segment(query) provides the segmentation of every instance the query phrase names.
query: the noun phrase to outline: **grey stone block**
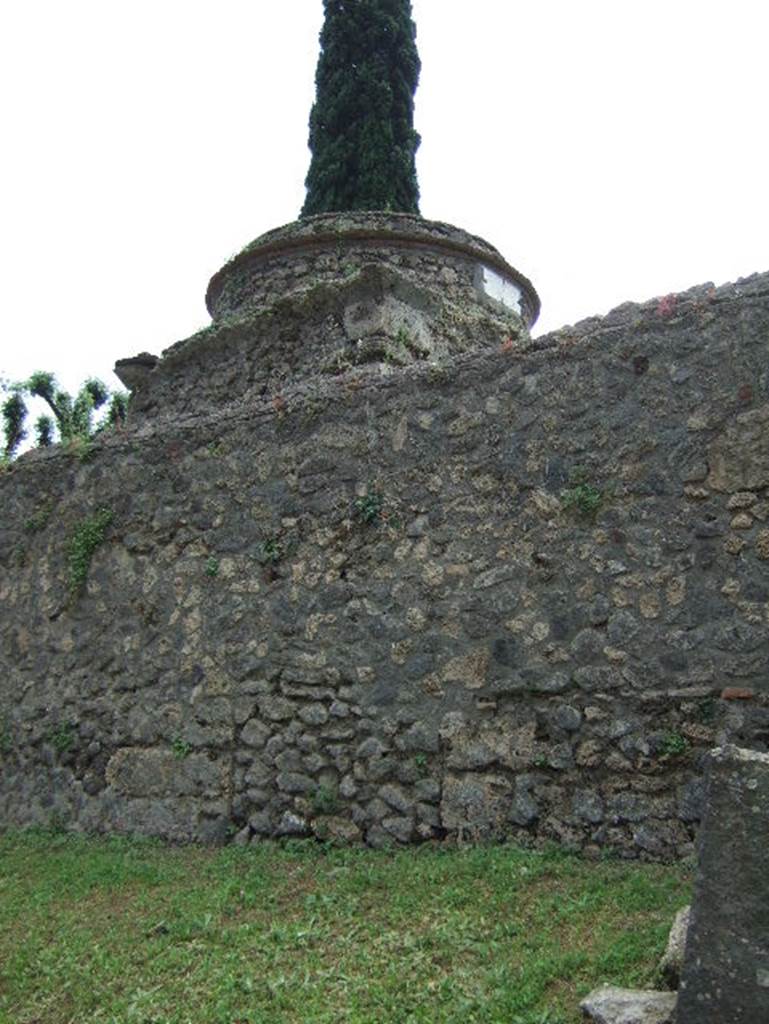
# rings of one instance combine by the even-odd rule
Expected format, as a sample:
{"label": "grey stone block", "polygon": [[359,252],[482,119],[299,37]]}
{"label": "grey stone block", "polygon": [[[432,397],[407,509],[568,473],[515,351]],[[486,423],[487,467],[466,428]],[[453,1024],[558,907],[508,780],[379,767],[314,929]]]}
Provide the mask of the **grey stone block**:
{"label": "grey stone block", "polygon": [[769,839],[769,755],[729,746],[712,750],[707,763],[705,812],[698,842],[698,870],[680,986],[678,1024],[762,1024],[769,1019],[769,871],[767,867],[767,843]]}

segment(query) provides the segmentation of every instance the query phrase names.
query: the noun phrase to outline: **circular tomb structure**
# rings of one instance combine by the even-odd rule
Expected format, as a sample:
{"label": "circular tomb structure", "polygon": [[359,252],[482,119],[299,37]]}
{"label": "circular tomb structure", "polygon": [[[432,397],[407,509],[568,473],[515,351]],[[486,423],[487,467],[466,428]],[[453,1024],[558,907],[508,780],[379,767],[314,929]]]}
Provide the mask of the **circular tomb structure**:
{"label": "circular tomb structure", "polygon": [[482,239],[449,224],[426,220],[411,214],[364,211],[313,216],[270,231],[256,239],[213,276],[207,289],[206,304],[214,322],[242,316],[311,286],[350,281],[365,268],[378,267],[389,270],[414,286],[442,295],[448,302],[460,307],[480,306],[516,317],[526,331],[536,322],[540,307],[539,297],[530,281],[505,261],[498,250]]}
{"label": "circular tomb structure", "polygon": [[146,354],[118,362],[115,373],[133,390],[132,415],[164,416],[280,393],[293,384],[365,371],[383,376],[420,363],[440,368],[465,355],[525,344],[539,311],[539,299],[532,285],[487,242],[455,227],[404,213],[357,212],[314,216],[270,231],[257,239],[225,265],[209,282],[206,299],[212,325],[167,349],[160,360]]}

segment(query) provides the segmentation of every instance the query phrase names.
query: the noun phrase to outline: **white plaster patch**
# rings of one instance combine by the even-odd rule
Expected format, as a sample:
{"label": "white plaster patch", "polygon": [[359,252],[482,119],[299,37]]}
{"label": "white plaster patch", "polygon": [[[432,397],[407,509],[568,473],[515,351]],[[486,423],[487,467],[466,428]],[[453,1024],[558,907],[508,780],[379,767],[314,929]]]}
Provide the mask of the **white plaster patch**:
{"label": "white plaster patch", "polygon": [[482,283],[485,293],[490,297],[500,302],[520,315],[522,315],[521,303],[522,293],[511,281],[507,280],[490,268],[483,266],[482,271]]}

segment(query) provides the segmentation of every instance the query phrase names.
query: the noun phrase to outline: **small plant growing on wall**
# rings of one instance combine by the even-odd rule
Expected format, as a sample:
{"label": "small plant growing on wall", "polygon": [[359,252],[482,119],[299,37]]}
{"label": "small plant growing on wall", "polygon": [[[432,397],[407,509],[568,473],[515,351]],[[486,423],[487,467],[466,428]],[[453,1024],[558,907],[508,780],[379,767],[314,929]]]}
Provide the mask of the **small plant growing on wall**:
{"label": "small plant growing on wall", "polygon": [[402,326],[399,327],[395,337],[395,342],[400,348],[405,349],[410,348],[412,341],[411,335],[407,328]]}
{"label": "small plant growing on wall", "polygon": [[561,492],[561,504],[565,510],[584,520],[594,521],[605,498],[605,493],[588,481],[586,471],[578,468],[571,474],[570,487]]}
{"label": "small plant growing on wall", "polygon": [[9,754],[12,748],[12,741],[10,725],[7,716],[2,716],[0,719],[0,759]]}
{"label": "small plant growing on wall", "polygon": [[69,587],[72,594],[77,594],[85,587],[92,559],[95,552],[104,539],[108,528],[114,518],[113,511],[102,507],[91,516],[81,521],[76,528],[71,539],[69,549]]}
{"label": "small plant growing on wall", "polygon": [[315,815],[333,815],[339,808],[339,797],[336,789],[333,785],[326,783],[321,783],[312,795],[311,799],[312,809]]}
{"label": "small plant growing on wall", "polygon": [[384,499],[382,495],[376,492],[372,492],[357,498],[353,503],[353,515],[356,520],[365,525],[376,525],[381,521],[384,507]]}
{"label": "small plant growing on wall", "polygon": [[205,569],[206,575],[212,578],[214,578],[218,576],[220,568],[220,563],[218,558],[212,556],[207,559]]}
{"label": "small plant growing on wall", "polygon": [[274,565],[278,563],[285,553],[283,545],[277,535],[267,539],[260,544],[258,549],[257,556],[259,562],[264,565]]}
{"label": "small plant growing on wall", "polygon": [[38,506],[35,510],[25,521],[24,526],[26,531],[30,533],[35,533],[43,530],[47,525],[50,519],[54,509],[53,501],[49,499]]}
{"label": "small plant growing on wall", "polygon": [[670,758],[683,756],[689,750],[689,742],[686,737],[675,731],[671,731],[664,734],[660,744],[660,752],[662,756]]}
{"label": "small plant growing on wall", "polygon": [[48,738],[55,751],[59,754],[63,754],[70,750],[74,746],[75,738],[72,728],[69,724],[61,724],[50,733]]}
{"label": "small plant growing on wall", "polygon": [[300,539],[300,533],[294,529],[273,534],[266,537],[258,544],[255,553],[256,561],[270,573],[277,567],[279,563],[293,554],[298,546]]}
{"label": "small plant growing on wall", "polygon": [[190,743],[184,740],[180,737],[176,737],[172,742],[171,749],[175,757],[180,760],[186,759],[192,751],[192,747]]}

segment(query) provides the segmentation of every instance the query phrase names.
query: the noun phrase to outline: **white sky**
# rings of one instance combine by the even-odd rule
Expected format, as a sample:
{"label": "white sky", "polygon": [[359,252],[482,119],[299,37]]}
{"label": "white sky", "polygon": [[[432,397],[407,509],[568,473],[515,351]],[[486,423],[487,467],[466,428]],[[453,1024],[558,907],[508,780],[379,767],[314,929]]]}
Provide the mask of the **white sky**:
{"label": "white sky", "polygon": [[[110,372],[115,360],[145,350],[157,352],[209,322],[203,301],[207,280],[227,258],[263,231],[297,218],[309,159],[306,140],[322,12],[321,0],[28,0],[4,4],[0,16],[0,83],[3,155],[0,159],[0,277],[3,305],[0,375],[18,379],[39,368],[52,369],[71,390],[90,374],[117,385]],[[413,0],[422,68],[415,123],[424,140],[418,158],[423,214],[481,234],[536,285],[544,305],[537,333],[607,310],[625,300],[641,300],[710,280],[720,283],[769,268],[769,133],[767,129],[769,5],[763,0],[543,0]]]}

